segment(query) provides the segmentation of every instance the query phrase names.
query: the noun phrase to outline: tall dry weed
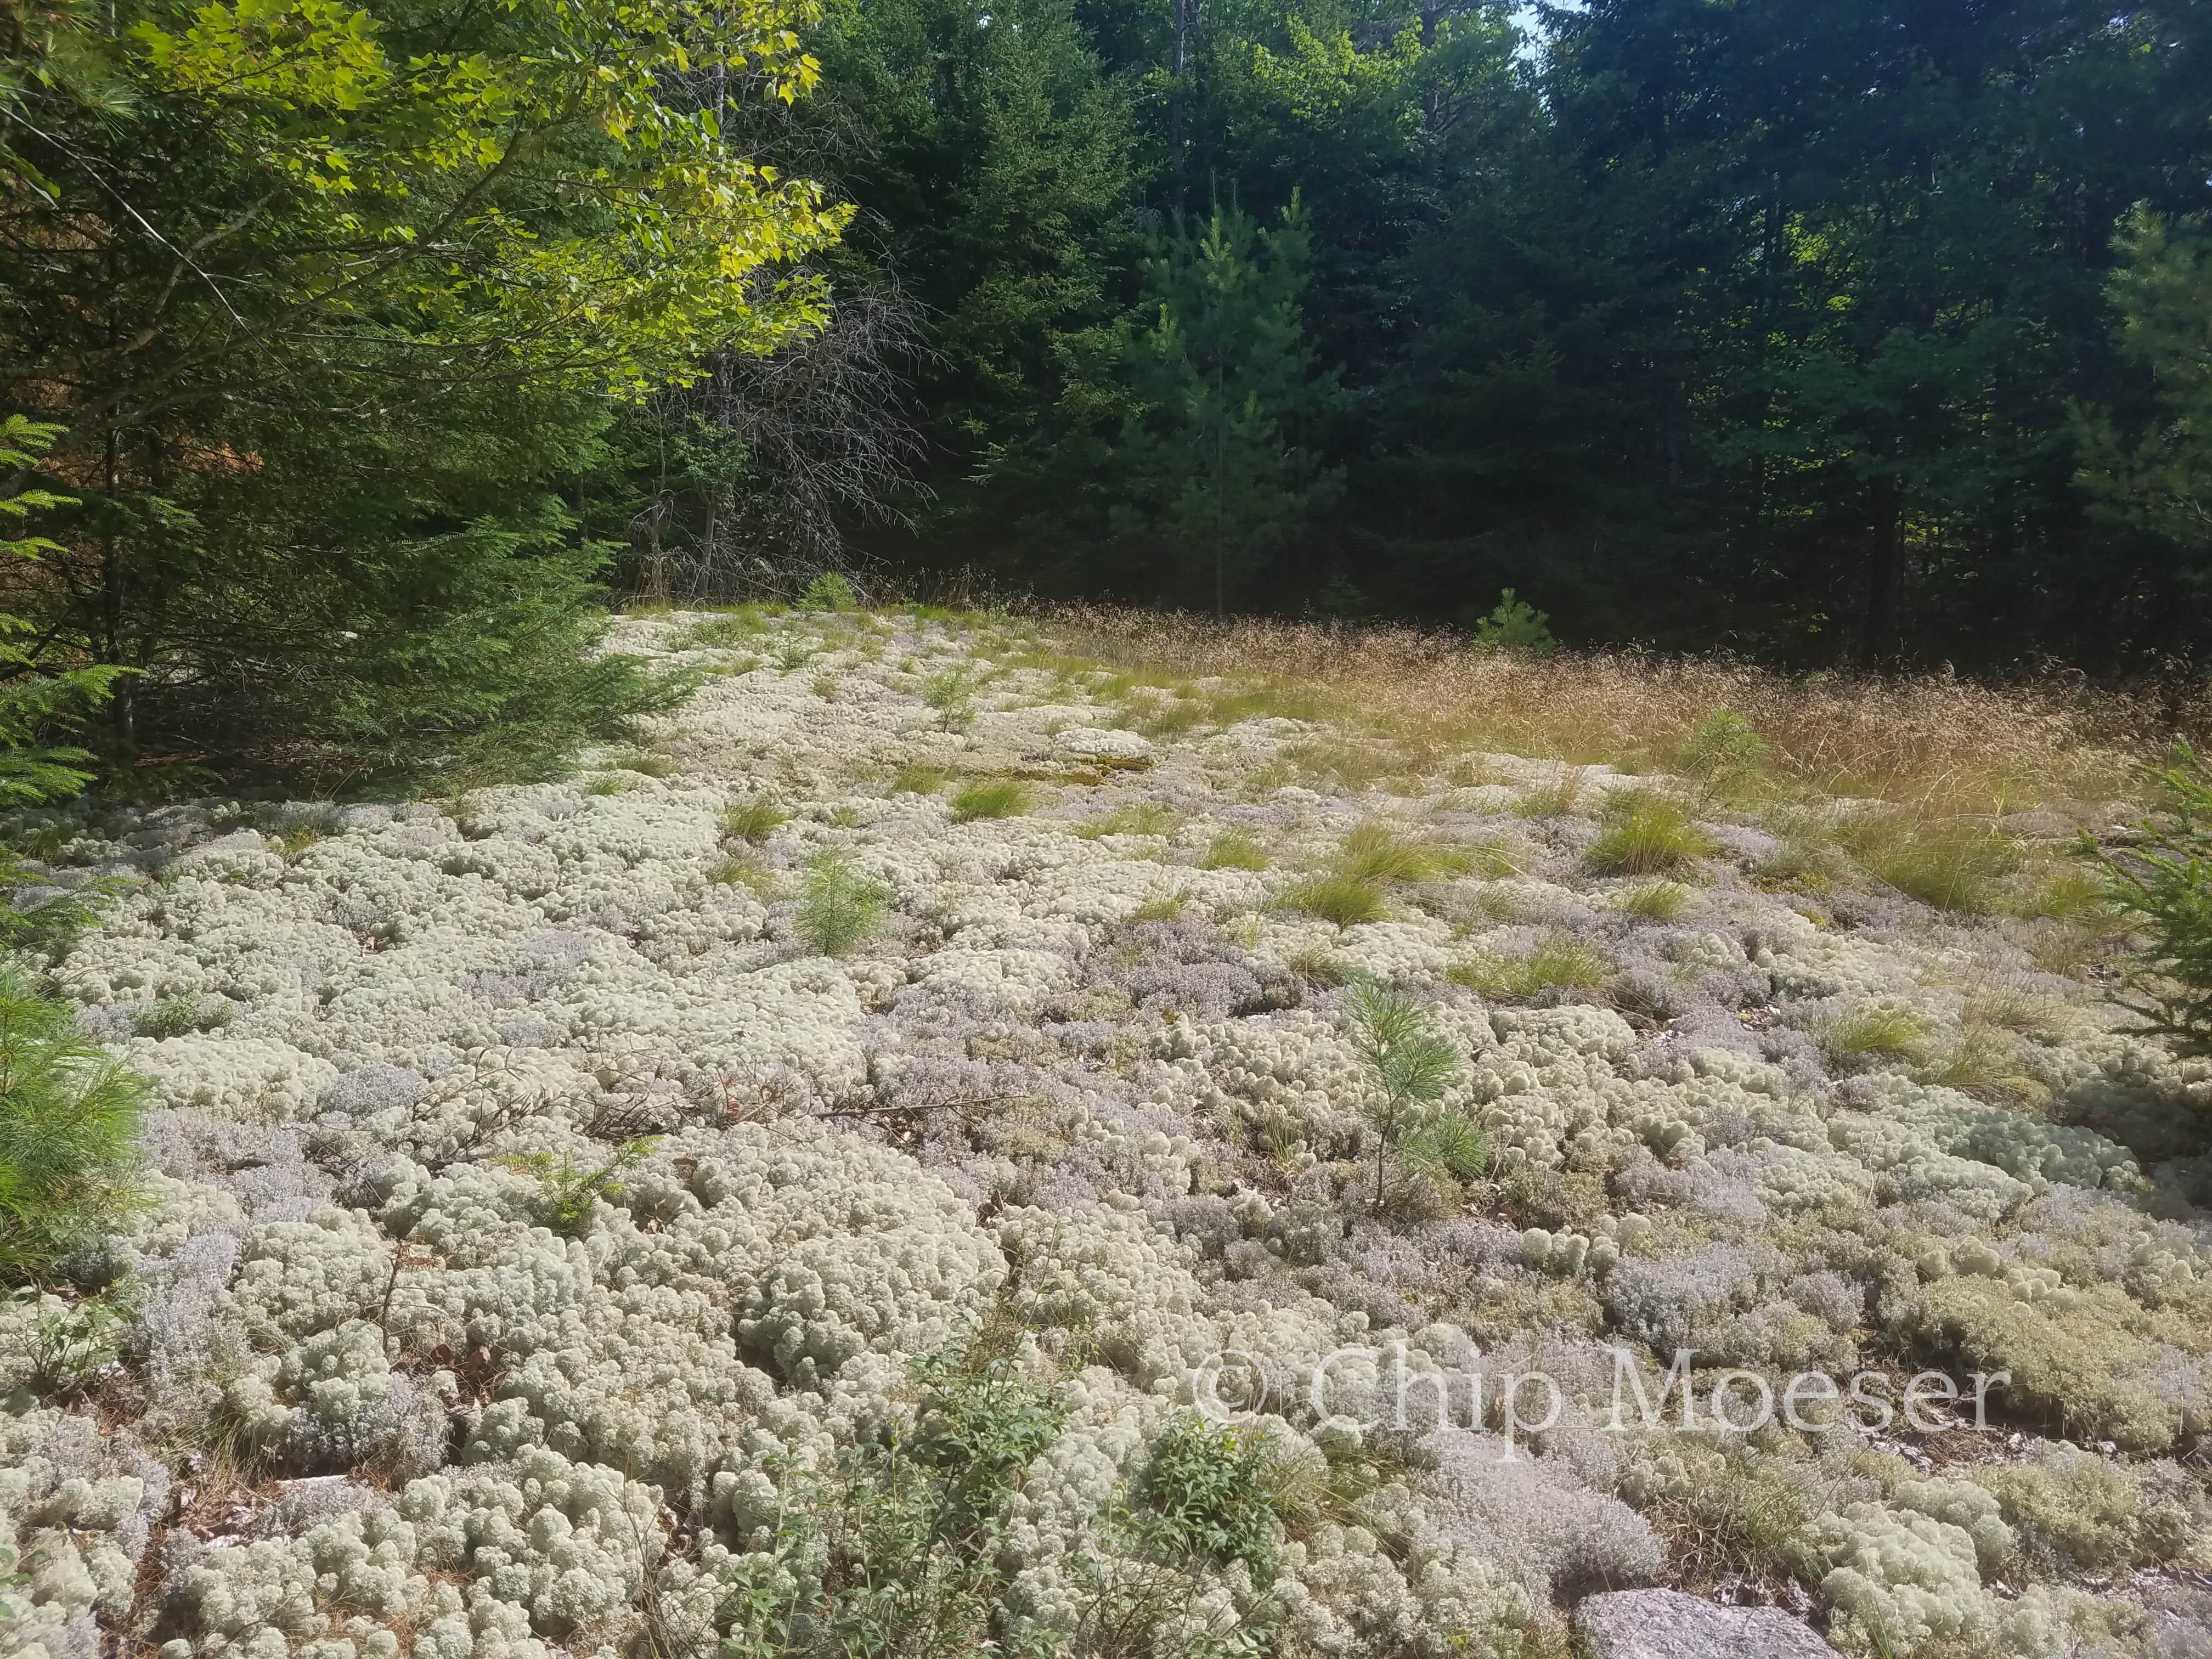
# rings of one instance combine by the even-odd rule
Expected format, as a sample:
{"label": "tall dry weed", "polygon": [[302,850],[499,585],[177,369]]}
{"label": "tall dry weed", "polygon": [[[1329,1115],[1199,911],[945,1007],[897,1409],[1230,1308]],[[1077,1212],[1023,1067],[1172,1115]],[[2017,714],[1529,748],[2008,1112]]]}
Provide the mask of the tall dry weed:
{"label": "tall dry weed", "polygon": [[1764,775],[1778,793],[1881,798],[1938,817],[2008,811],[2055,797],[2108,798],[2130,787],[2131,764],[2160,751],[2173,735],[2172,707],[2120,692],[2087,695],[2072,686],[1990,685],[1946,675],[1785,674],[1721,655],[1673,657],[1629,650],[1567,653],[1540,659],[1477,648],[1461,638],[1400,624],[1352,628],[1248,617],[1220,624],[1200,617],[1085,606],[1050,613],[1051,623],[1082,654],[1129,672],[1225,683],[1256,709],[1267,686],[1373,738],[1424,752],[1473,748],[1649,770],[1670,770],[1699,724],[1723,708],[1747,720],[1767,744]]}

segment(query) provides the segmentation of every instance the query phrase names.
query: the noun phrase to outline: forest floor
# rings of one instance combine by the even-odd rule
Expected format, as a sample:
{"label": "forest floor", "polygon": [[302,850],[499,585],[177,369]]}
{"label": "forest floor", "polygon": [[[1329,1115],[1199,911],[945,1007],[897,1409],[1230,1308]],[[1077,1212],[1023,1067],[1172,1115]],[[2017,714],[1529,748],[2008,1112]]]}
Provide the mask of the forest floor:
{"label": "forest floor", "polygon": [[[2113,1003],[2115,928],[2073,844],[2126,840],[2142,713],[1951,683],[1795,683],[1727,665],[1504,658],[1418,638],[1090,613],[1045,619],[753,610],[627,617],[611,643],[703,676],[697,696],[637,747],[595,751],[574,778],[398,805],[232,800],[16,813],[7,829],[56,871],[144,878],[51,965],[82,1024],[153,1082],[144,1206],[60,1288],[0,1305],[0,1544],[17,1547],[0,1649],[65,1659],[157,1650],[161,1659],[531,1659],[600,1652],[1012,1651],[1563,1655],[1579,1597],[1642,1583],[1785,1609],[1853,1654],[2201,1656],[2211,1651],[2212,1064],[2178,1060]],[[1688,1351],[1693,1416],[1658,1389]]]}

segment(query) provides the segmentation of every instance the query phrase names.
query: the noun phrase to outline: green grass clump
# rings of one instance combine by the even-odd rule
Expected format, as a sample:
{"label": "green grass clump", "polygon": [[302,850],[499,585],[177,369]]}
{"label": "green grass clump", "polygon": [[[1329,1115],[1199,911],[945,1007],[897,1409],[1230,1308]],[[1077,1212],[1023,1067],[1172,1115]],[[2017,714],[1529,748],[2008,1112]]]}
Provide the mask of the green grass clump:
{"label": "green grass clump", "polygon": [[1583,769],[1578,767],[1567,771],[1556,782],[1528,791],[1519,797],[1509,809],[1514,816],[1532,818],[1560,817],[1572,813],[1581,797],[1584,775]]}
{"label": "green grass clump", "polygon": [[1286,889],[1277,900],[1277,908],[1304,912],[1342,927],[1379,921],[1389,912],[1380,885],[1340,874],[1318,876]]}
{"label": "green grass clump", "polygon": [[617,758],[610,764],[622,770],[658,779],[672,776],[679,769],[676,761],[668,756],[637,753]]}
{"label": "green grass clump", "polygon": [[1646,789],[1620,791],[1608,797],[1602,811],[1601,833],[1587,850],[1584,858],[1592,869],[1601,872],[1646,877],[1670,872],[1713,851],[1711,839],[1691,820],[1682,803],[1672,797]]}
{"label": "green grass clump", "polygon": [[607,773],[591,779],[585,784],[584,793],[592,797],[606,797],[628,793],[641,787],[635,780],[618,773]]}
{"label": "green grass clump", "polygon": [[1822,1047],[1832,1061],[1862,1059],[1918,1060],[1927,1056],[1929,1034],[1922,1017],[1906,1009],[1870,1007],[1844,1013],[1827,1024],[1819,1034]]}
{"label": "green grass clump", "polygon": [[708,618],[678,631],[668,642],[672,651],[730,648],[747,642],[766,630],[767,623],[755,611],[742,611]]}
{"label": "green grass clump", "polygon": [[1271,860],[1263,847],[1248,832],[1229,830],[1212,837],[1197,867],[1205,871],[1236,868],[1256,872],[1269,868]]}
{"label": "green grass clump", "polygon": [[1122,805],[1099,817],[1076,826],[1071,833],[1085,840],[1097,840],[1110,835],[1167,836],[1182,822],[1182,817],[1163,803],[1147,801]]}
{"label": "green grass clump", "polygon": [[1661,878],[1639,883],[1619,894],[1614,908],[1624,913],[1648,920],[1661,921],[1672,920],[1686,908],[1693,895],[1692,889],[1680,883]]}
{"label": "green grass clump", "polygon": [[131,1178],[147,1085],[76,1030],[71,1008],[41,994],[30,974],[13,961],[0,959],[0,1279],[11,1284],[42,1279],[72,1249],[112,1228],[137,1200]]}
{"label": "green grass clump", "polygon": [[1347,836],[1335,862],[1338,872],[1353,880],[1377,884],[1428,879],[1462,864],[1456,850],[1400,840],[1389,826],[1376,822],[1359,826]]}
{"label": "green grass clump", "polygon": [[2093,871],[2063,867],[2033,881],[2005,908],[2026,920],[2051,920],[2092,930],[2112,930],[2118,920],[2106,885]]}
{"label": "green grass clump", "polygon": [[907,793],[934,796],[952,777],[951,769],[928,763],[909,763],[902,767],[891,781],[889,793],[892,794]]}
{"label": "green grass clump", "polygon": [[1923,1073],[1923,1080],[1947,1086],[1980,1098],[2039,1106],[2049,1099],[2049,1089],[2025,1070],[2003,1031],[1990,1024],[1976,1022],[1966,1024],[1959,1043]]}
{"label": "green grass clump", "polygon": [[1448,968],[1445,977],[1482,995],[1525,999],[1553,987],[1593,989],[1605,986],[1612,978],[1613,966],[1595,947],[1556,933],[1547,936],[1528,956],[1518,959],[1488,956]]}
{"label": "green grass clump", "polygon": [[817,954],[837,957],[846,957],[878,930],[888,909],[890,890],[884,884],[856,871],[842,849],[826,849],[810,861],[804,898],[794,921],[800,937]]}
{"label": "green grass clump", "polygon": [[1903,813],[1877,813],[1855,817],[1838,826],[1838,838],[1862,871],[1896,891],[1936,908],[1963,914],[1984,915],[2002,907],[2002,878],[2019,867],[2023,855],[2018,842],[1984,824],[1965,820],[1917,818]]}
{"label": "green grass clump", "polygon": [[978,780],[963,786],[953,797],[951,817],[955,823],[980,819],[1000,819],[1024,815],[1030,808],[1030,795],[1024,785],[1017,780]]}
{"label": "green grass clump", "polygon": [[720,815],[720,826],[724,835],[757,846],[765,842],[776,830],[793,817],[790,811],[766,799],[758,799],[727,808]]}

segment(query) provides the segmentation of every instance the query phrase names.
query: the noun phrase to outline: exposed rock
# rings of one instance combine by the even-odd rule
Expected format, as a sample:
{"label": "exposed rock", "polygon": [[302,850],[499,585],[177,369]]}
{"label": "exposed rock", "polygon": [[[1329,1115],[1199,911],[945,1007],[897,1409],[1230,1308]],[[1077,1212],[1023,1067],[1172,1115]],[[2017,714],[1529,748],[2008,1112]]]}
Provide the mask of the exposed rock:
{"label": "exposed rock", "polygon": [[1827,1642],[1781,1608],[1724,1607],[1678,1591],[1644,1589],[1601,1594],[1587,1598],[1576,1607],[1573,1622],[1595,1659],[1832,1659],[1835,1651]]}

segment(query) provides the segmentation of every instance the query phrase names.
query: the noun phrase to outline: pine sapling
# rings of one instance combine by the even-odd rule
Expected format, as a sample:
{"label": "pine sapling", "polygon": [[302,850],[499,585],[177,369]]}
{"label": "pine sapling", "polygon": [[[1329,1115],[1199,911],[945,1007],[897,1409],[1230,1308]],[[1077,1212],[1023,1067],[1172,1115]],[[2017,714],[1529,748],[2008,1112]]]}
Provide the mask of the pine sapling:
{"label": "pine sapling", "polygon": [[1364,977],[1352,984],[1349,1001],[1354,1048],[1368,1071],[1377,1097],[1370,1110],[1377,1127],[1376,1208],[1379,1213],[1385,1200],[1385,1158],[1401,1146],[1419,1108],[1438,1102],[1459,1077],[1458,1059],[1451,1045],[1431,1030],[1425,1011],[1405,992]]}

